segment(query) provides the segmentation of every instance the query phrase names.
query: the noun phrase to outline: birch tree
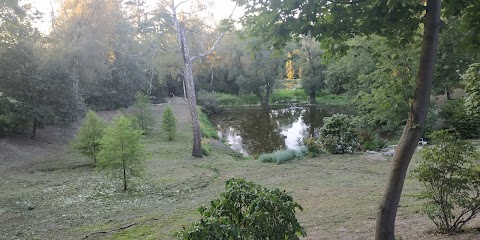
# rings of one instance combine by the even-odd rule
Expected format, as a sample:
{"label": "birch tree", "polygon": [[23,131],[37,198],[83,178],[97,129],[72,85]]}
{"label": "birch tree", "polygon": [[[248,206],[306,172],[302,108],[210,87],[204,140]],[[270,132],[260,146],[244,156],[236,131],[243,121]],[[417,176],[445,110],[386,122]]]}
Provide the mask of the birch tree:
{"label": "birch tree", "polygon": [[204,156],[201,147],[201,133],[196,100],[192,66],[195,60],[205,57],[213,52],[218,44],[224,36],[224,32],[220,33],[216,39],[210,47],[203,50],[198,55],[192,56],[186,33],[187,31],[187,23],[188,21],[187,14],[183,13],[179,13],[179,7],[189,1],[186,0],[178,2],[174,0],[164,1],[164,5],[167,6],[170,15],[169,19],[172,23],[174,25],[178,44],[183,62],[183,75],[185,82],[186,93],[191,115],[193,128],[193,143],[192,156],[200,158]]}

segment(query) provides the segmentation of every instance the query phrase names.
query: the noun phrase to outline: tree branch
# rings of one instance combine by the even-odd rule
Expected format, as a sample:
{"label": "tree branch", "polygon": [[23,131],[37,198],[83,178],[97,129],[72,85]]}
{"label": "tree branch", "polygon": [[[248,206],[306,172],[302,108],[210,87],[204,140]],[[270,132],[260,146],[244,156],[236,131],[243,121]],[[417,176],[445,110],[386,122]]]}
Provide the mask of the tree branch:
{"label": "tree branch", "polygon": [[[216,40],[212,46],[209,50],[196,56],[191,57],[190,60],[192,62],[194,62],[196,59],[204,57],[212,53],[214,53],[213,52],[218,44],[224,36],[225,34],[225,32],[222,32]],[[238,5],[235,5],[228,18],[229,19],[231,19],[234,12],[237,6]]]}

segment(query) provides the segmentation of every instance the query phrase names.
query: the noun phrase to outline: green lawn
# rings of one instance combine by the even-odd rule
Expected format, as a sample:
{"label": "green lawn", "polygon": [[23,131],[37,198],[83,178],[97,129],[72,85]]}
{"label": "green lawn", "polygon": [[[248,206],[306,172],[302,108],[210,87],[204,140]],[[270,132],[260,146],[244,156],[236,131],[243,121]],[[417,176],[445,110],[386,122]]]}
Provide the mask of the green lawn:
{"label": "green lawn", "polygon": [[[305,209],[296,215],[307,232],[307,239],[373,239],[376,212],[386,180],[390,161],[381,156],[360,154],[342,155],[321,155],[315,158],[296,160],[280,165],[250,159],[242,160],[228,154],[215,142],[211,156],[200,159],[191,158],[191,128],[187,103],[180,98],[172,100],[171,106],[178,121],[178,137],[171,142],[162,137],[158,125],[154,132],[145,136],[143,141],[146,146],[147,170],[144,178],[135,180],[131,191],[123,193],[120,181],[108,179],[88,164],[89,160],[72,151],[65,145],[50,146],[55,150],[28,166],[11,168],[0,165],[0,172],[3,181],[0,187],[0,239],[82,239],[87,236],[91,239],[175,239],[174,233],[199,218],[197,208],[208,203],[223,191],[225,180],[232,178],[243,178],[271,188],[275,187],[286,191]],[[430,233],[434,226],[420,211],[421,203],[415,197],[422,187],[413,177],[407,177],[397,219],[397,234],[404,239],[474,239],[479,232],[473,231],[457,236],[441,236]],[[160,121],[164,106],[155,106],[154,110]],[[417,164],[419,156],[415,153],[411,169]],[[115,113],[99,113],[108,119]],[[479,227],[478,221],[469,227]],[[18,154],[18,162],[23,159]]]}

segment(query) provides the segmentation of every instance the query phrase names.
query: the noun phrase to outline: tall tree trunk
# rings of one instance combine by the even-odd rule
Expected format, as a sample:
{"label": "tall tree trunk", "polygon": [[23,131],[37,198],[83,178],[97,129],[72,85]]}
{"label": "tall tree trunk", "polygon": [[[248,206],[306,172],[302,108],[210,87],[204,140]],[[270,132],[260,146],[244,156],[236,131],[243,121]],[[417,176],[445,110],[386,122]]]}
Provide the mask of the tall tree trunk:
{"label": "tall tree trunk", "polygon": [[267,82],[265,94],[264,105],[263,104],[264,109],[270,110],[270,108],[271,108],[269,103],[270,97],[273,91],[271,84],[268,82]]}
{"label": "tall tree trunk", "polygon": [[173,21],[175,25],[178,43],[181,49],[184,66],[184,87],[186,88],[187,98],[191,115],[193,128],[193,143],[192,156],[200,158],[203,157],[203,152],[201,146],[201,133],[199,120],[197,108],[195,92],[193,76],[192,67],[192,61],[189,50],[185,32],[185,27],[183,22],[181,22],[177,19],[176,10],[175,2],[172,0],[171,5],[172,12],[173,16]]}
{"label": "tall tree trunk", "polygon": [[123,160],[123,181],[124,189],[122,190],[127,191],[127,181],[126,176],[127,178],[126,173],[126,167],[125,160]]}
{"label": "tall tree trunk", "polygon": [[37,123],[37,118],[35,117],[33,117],[33,123],[32,130],[32,134],[31,138],[34,139],[36,137]]}
{"label": "tall tree trunk", "polygon": [[313,88],[313,90],[310,90],[310,92],[309,96],[310,102],[311,104],[315,104],[316,102],[316,98],[315,100],[316,96],[316,92]]}
{"label": "tall tree trunk", "polygon": [[398,205],[400,200],[405,178],[409,164],[421,135],[422,128],[424,127],[429,105],[435,65],[439,30],[441,24],[440,20],[441,8],[441,0],[427,0],[424,31],[419,67],[414,98],[411,104],[409,117],[401,138],[393,156],[390,174],[381,202],[377,218],[375,240],[394,240],[395,236],[394,232],[395,226],[395,221]]}

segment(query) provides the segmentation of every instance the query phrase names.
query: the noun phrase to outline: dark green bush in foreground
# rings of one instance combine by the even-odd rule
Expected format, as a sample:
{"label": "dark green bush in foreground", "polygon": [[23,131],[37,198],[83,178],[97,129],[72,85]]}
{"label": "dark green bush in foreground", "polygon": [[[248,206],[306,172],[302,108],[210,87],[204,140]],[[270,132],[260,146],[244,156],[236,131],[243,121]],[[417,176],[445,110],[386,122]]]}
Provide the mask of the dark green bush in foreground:
{"label": "dark green bush in foreground", "polygon": [[299,236],[306,236],[305,232],[298,222],[295,216],[296,209],[303,210],[301,206],[293,201],[292,197],[278,189],[268,189],[248,181],[241,179],[229,179],[226,184],[226,190],[220,197],[212,201],[208,207],[203,207],[199,209],[203,219],[180,232],[182,239],[202,240],[243,239],[299,239]]}

